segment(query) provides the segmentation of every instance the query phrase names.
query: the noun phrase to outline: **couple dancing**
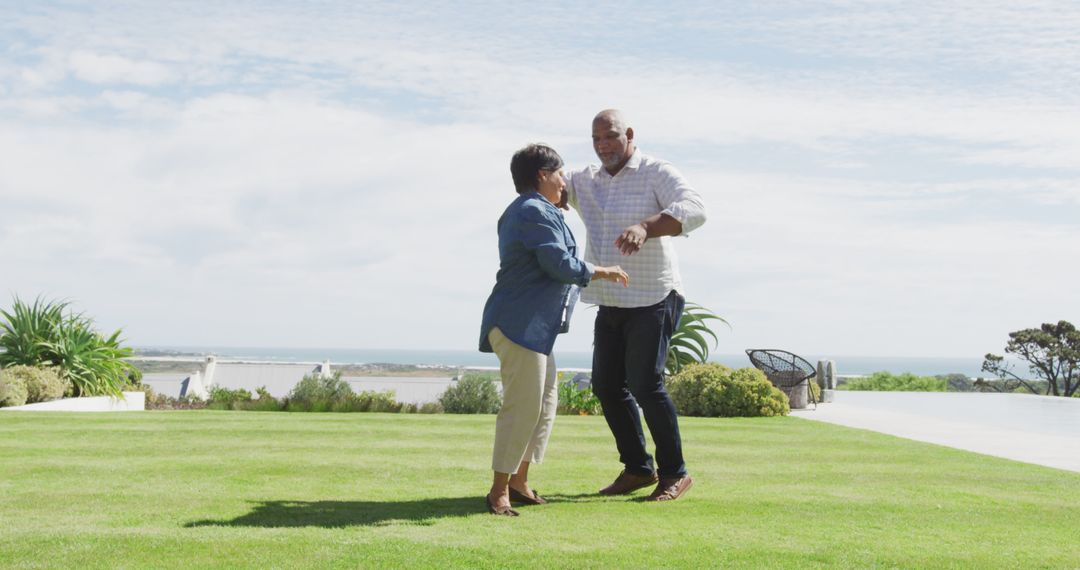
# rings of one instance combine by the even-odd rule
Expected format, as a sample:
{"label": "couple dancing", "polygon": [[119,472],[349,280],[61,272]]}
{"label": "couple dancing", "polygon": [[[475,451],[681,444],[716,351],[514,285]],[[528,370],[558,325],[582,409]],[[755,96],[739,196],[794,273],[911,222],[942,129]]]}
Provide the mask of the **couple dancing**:
{"label": "couple dancing", "polygon": [[[672,236],[683,235],[705,223],[706,212],[701,198],[670,164],[643,154],[636,148],[633,130],[619,110],[604,110],[592,122],[593,147],[602,165],[564,174],[562,158],[549,146],[534,144],[521,149],[511,159],[511,174],[518,195],[498,221],[500,265],[495,285],[483,311],[480,350],[498,354],[503,386],[503,405],[497,417],[492,467],[495,475],[486,501],[492,515],[518,516],[510,503],[539,504],[546,502],[528,486],[529,466],[542,461],[556,412],[558,393],[553,347],[557,333],[566,332],[580,286],[583,300],[600,306],[595,322],[592,389],[599,400],[625,469],[599,494],[620,495],[655,485],[648,501],[676,500],[693,485],[683,459],[676,411],[663,383],[668,343],[685,306]],[[577,244],[559,209],[576,208],[586,227],[588,239],[584,262],[577,257]],[[648,452],[637,406],[641,409],[656,447],[656,463]]]}

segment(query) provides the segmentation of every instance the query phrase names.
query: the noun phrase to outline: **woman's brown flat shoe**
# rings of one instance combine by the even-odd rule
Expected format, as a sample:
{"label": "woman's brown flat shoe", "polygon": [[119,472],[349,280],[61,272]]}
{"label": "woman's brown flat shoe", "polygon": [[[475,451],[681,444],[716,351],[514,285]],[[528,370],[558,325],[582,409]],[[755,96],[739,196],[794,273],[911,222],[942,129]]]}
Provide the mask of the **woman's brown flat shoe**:
{"label": "woman's brown flat shoe", "polygon": [[511,501],[528,505],[540,505],[547,504],[547,501],[538,495],[535,490],[532,491],[532,495],[531,497],[520,492],[511,487],[509,490],[509,497]]}
{"label": "woman's brown flat shoe", "polygon": [[508,506],[497,506],[491,502],[490,496],[485,496],[485,501],[490,514],[500,516],[510,516],[514,517],[519,516],[519,512]]}

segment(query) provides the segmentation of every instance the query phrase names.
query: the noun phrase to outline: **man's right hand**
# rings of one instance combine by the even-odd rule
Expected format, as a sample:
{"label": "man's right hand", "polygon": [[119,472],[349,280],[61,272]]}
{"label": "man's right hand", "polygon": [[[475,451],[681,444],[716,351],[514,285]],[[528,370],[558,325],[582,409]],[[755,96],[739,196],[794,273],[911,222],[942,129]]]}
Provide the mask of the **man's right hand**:
{"label": "man's right hand", "polygon": [[626,228],[620,236],[615,241],[614,245],[620,252],[622,256],[631,255],[639,251],[648,239],[647,230],[643,224],[639,223]]}
{"label": "man's right hand", "polygon": [[609,267],[595,267],[592,279],[596,280],[600,279],[620,283],[625,287],[628,287],[629,281],[629,275],[619,266],[611,266]]}

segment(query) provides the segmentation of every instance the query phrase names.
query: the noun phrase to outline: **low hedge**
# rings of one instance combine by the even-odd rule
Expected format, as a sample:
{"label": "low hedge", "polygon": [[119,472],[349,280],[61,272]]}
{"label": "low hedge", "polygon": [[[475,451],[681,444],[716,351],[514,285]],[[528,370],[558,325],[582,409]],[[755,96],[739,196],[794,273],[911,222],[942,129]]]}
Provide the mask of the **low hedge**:
{"label": "low hedge", "polygon": [[350,392],[332,397],[320,397],[300,399],[288,398],[284,404],[284,410],[294,412],[384,412],[395,413],[400,411],[403,405],[395,400],[393,391],[370,391],[354,392]]}
{"label": "low hedge", "polygon": [[6,370],[0,370],[0,407],[5,407],[20,406],[26,403],[28,393],[25,381],[21,376],[7,374]]}
{"label": "low hedge", "polygon": [[34,403],[54,400],[62,397],[69,386],[68,382],[61,377],[57,369],[52,367],[40,367],[21,365],[15,365],[0,370],[0,406],[17,406],[29,403]]}
{"label": "low hedge", "polygon": [[[340,371],[332,375],[310,374],[305,376],[285,398],[276,398],[264,387],[257,388],[255,394],[244,388],[230,389],[219,386],[212,386],[206,401],[193,396],[176,398],[155,393],[148,385],[140,384],[134,388],[146,393],[146,406],[148,410],[203,409],[245,411],[330,412],[370,412],[427,414],[450,413],[493,413],[498,411],[501,400],[494,383],[498,375],[468,374],[443,396],[442,401],[417,404],[397,401],[393,391],[370,391],[354,392],[349,384],[341,378]],[[450,410],[444,409],[443,401],[451,403]]]}
{"label": "low hedge", "polygon": [[929,376],[921,377],[908,372],[895,375],[886,371],[874,372],[868,377],[850,379],[837,387],[840,390],[863,391],[910,391],[933,392],[947,392],[948,384],[947,378]]}

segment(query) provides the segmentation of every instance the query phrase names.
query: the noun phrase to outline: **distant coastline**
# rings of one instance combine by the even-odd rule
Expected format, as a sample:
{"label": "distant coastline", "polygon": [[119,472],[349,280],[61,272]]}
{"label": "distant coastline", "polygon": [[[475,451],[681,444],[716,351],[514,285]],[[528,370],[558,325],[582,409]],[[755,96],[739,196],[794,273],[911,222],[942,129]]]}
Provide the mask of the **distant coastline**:
{"label": "distant coastline", "polygon": [[[136,348],[136,357],[147,360],[184,362],[200,361],[210,354],[224,359],[266,362],[322,362],[327,360],[338,367],[349,369],[374,367],[380,370],[429,368],[437,370],[474,369],[494,369],[499,366],[495,355],[463,350],[350,349],[183,346],[149,346]],[[833,359],[841,375],[862,375],[884,370],[895,373],[910,372],[919,375],[933,375],[959,373],[973,378],[986,375],[981,370],[982,358],[912,357],[878,357],[836,356],[822,357],[810,354],[803,354],[812,364],[822,358]],[[556,351],[555,357],[560,369],[591,369],[591,352],[570,351]],[[751,366],[746,356],[739,354],[713,354],[709,360],[733,367]],[[1017,367],[1025,372],[1027,367]]]}

